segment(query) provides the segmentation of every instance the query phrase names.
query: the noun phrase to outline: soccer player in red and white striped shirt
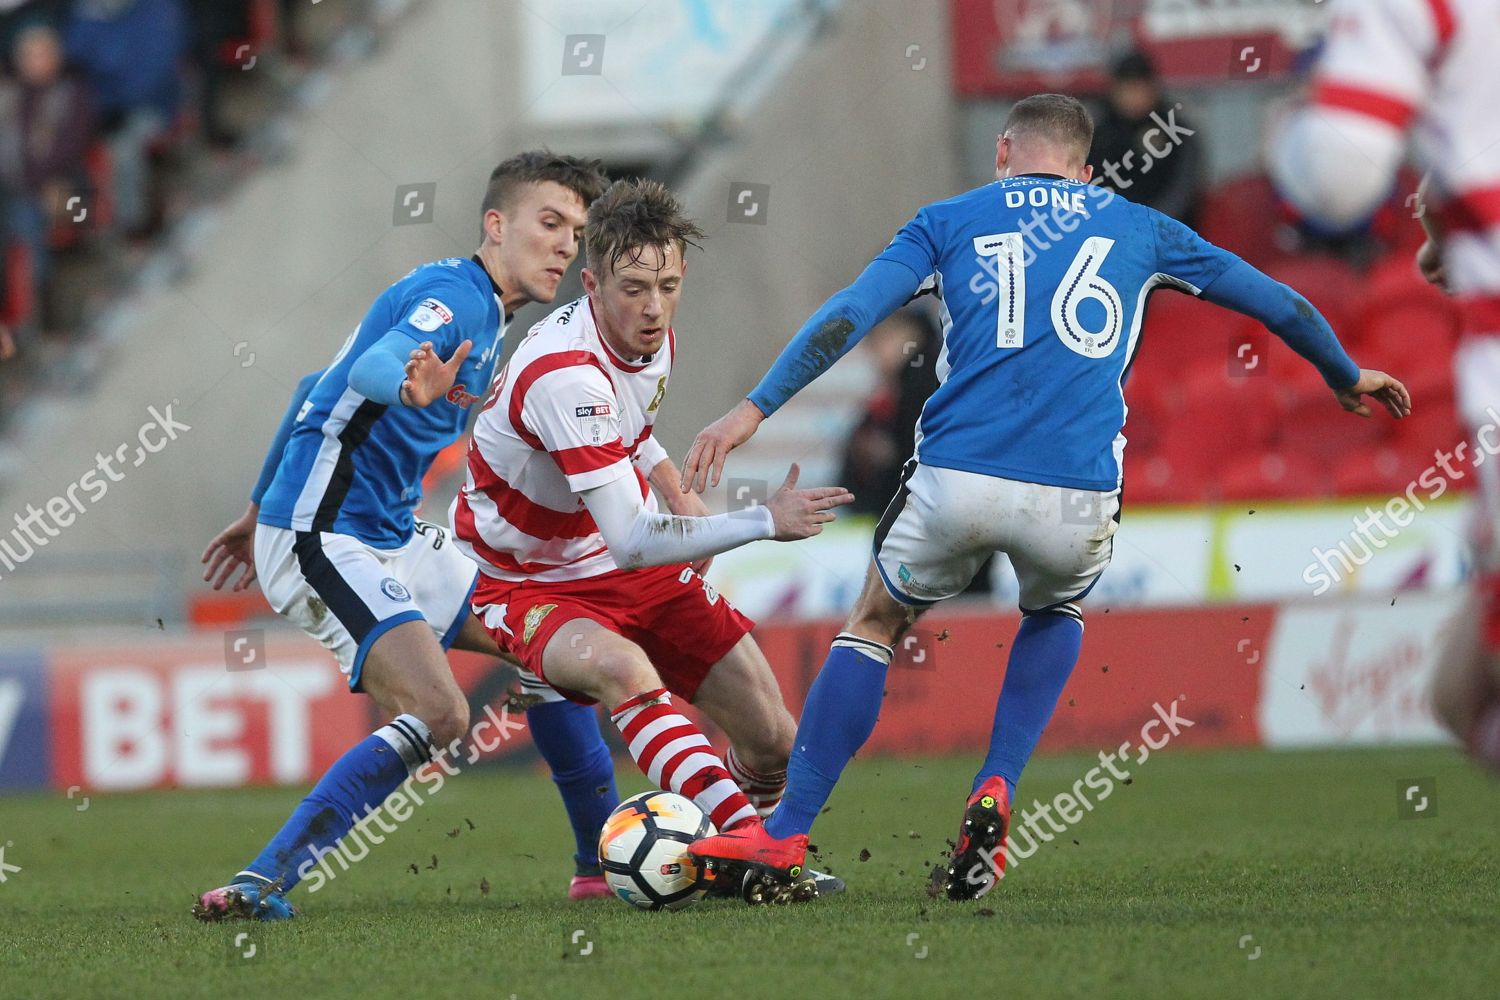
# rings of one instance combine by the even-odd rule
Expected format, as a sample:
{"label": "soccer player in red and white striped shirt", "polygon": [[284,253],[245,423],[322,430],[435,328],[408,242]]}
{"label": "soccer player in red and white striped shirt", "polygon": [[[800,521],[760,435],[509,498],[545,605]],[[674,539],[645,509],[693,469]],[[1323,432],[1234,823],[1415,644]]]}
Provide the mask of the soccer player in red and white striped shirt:
{"label": "soccer player in red and white striped shirt", "polygon": [[1473,541],[1480,575],[1473,605],[1439,674],[1433,697],[1440,716],[1476,757],[1500,771],[1500,454],[1500,272],[1500,116],[1493,107],[1500,90],[1500,13],[1493,0],[1341,0],[1333,9],[1330,36],[1316,76],[1313,101],[1277,138],[1271,171],[1280,189],[1308,216],[1335,227],[1361,223],[1388,194],[1411,139],[1412,153],[1428,175],[1424,195],[1431,210],[1422,217],[1430,239],[1417,258],[1424,275],[1456,297],[1465,319],[1465,338],[1455,358],[1457,394],[1462,417],[1471,429],[1481,508]]}
{"label": "soccer player in red and white striped shirt", "polygon": [[[652,435],[677,348],[672,324],[686,269],[684,250],[701,233],[660,183],[619,181],[591,206],[585,236],[587,294],[535,325],[495,383],[474,428],[466,484],[451,509],[455,536],[483,570],[472,603],[493,637],[532,671],[571,699],[605,702],[640,768],[658,785],[693,798],[721,831],[759,822],[779,798],[795,728],[763,654],[748,633],[753,624],[698,575],[710,556],[756,539],[792,540],[817,534],[853,496],[841,488],[796,489],[796,467],[766,505],[710,517],[701,500],[681,491],[677,469]],[[672,697],[693,703],[724,729],[733,744],[728,768],[696,725],[679,711]],[[673,513],[658,513],[652,485],[665,497]]]}

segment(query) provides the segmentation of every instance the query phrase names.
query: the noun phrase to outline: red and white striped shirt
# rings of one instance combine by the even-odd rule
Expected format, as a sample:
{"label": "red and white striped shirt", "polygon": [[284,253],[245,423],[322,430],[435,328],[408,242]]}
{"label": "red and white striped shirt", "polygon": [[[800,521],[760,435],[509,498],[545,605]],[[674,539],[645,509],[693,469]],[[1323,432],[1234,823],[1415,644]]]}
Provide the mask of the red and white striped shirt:
{"label": "red and white striped shirt", "polygon": [[476,422],[469,450],[467,479],[450,512],[456,540],[488,576],[503,580],[571,581],[600,575],[618,568],[580,494],[631,474],[638,479],[646,509],[655,512],[657,502],[644,477],[667,454],[650,435],[665,392],[675,352],[675,337],[669,329],[666,349],[634,363],[618,357],[601,338],[587,295],[559,309],[533,327],[499,376]]}
{"label": "red and white striped shirt", "polygon": [[[1400,141],[1410,132],[1419,166],[1432,173],[1431,201],[1445,235],[1445,267],[1451,288],[1465,309],[1472,332],[1500,333],[1500,110],[1500,12],[1494,0],[1347,0],[1335,7],[1328,45],[1317,72],[1315,105],[1333,134],[1323,136],[1330,144],[1357,139],[1358,130],[1379,129]],[[1331,174],[1369,169],[1369,158],[1352,154],[1325,169]]]}

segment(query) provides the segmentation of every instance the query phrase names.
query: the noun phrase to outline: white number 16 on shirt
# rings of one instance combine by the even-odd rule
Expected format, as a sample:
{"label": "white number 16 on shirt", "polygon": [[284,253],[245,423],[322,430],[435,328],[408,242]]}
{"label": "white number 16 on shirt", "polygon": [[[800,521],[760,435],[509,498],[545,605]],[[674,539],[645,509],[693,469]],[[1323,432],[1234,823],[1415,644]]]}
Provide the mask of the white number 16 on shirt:
{"label": "white number 16 on shirt", "polygon": [[[1118,344],[1123,320],[1123,308],[1118,291],[1098,272],[1116,241],[1102,237],[1086,239],[1059,284],[1051,305],[1051,319],[1054,332],[1074,352],[1090,358],[1107,357]],[[992,275],[997,296],[997,349],[1014,349],[1025,345],[1026,275],[1024,236],[1017,232],[976,237],[973,245],[979,257],[997,257],[995,264],[982,263],[983,269]],[[1105,310],[1104,322],[1098,330],[1085,328],[1080,320],[1079,307],[1086,300],[1096,301]]]}

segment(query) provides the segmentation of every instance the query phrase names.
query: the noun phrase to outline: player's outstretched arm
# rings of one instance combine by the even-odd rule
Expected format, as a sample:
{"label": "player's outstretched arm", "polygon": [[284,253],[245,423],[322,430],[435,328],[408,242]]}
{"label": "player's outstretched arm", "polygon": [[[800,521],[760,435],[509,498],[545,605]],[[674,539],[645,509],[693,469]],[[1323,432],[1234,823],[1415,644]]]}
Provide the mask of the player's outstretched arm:
{"label": "player's outstretched arm", "polygon": [[853,284],[831,297],[799,330],[749,397],[697,435],[682,468],[682,489],[702,492],[710,485],[717,487],[727,455],[750,438],[762,421],[846,354],[876,325],[913,297],[922,281],[908,265],[884,258],[873,261]]}
{"label": "player's outstretched arm", "polygon": [[835,521],[834,509],[853,501],[853,495],[841,488],[796,489],[798,469],[794,464],[785,483],[764,505],[706,517],[653,513],[643,506],[635,479],[627,475],[580,494],[618,566],[627,569],[699,560],[756,540],[773,539],[785,542],[820,534],[824,524]]}
{"label": "player's outstretched arm", "polygon": [[350,387],[367,398],[379,403],[421,408],[445,396],[452,387],[457,373],[472,348],[472,341],[465,340],[459,343],[447,362],[438,356],[431,341],[424,341],[413,349],[411,337],[398,329],[388,333],[362,354],[350,369],[348,379]]}
{"label": "player's outstretched arm", "polygon": [[252,501],[242,515],[232,522],[209,542],[200,559],[206,567],[202,578],[216,591],[222,589],[238,570],[243,570],[231,588],[233,592],[243,591],[255,582],[257,577],[254,561],[254,535],[260,505]]}
{"label": "player's outstretched arm", "polygon": [[319,371],[304,376],[299,382],[274,436],[245,512],[210,541],[200,560],[206,567],[203,578],[215,590],[220,590],[234,575],[237,569],[243,570],[231,589],[238,593],[255,582],[256,574],[253,557],[254,533],[261,499],[274,477],[302,407],[312,389],[324,373]]}
{"label": "player's outstretched arm", "polygon": [[412,351],[404,367],[405,378],[400,388],[399,395],[405,405],[421,408],[445,396],[454,384],[459,369],[472,349],[472,341],[466,339],[460,343],[448,361],[442,361],[435,352],[431,342],[424,342],[416,349]]}
{"label": "player's outstretched arm", "polygon": [[[691,517],[711,517],[707,506],[699,495],[682,489],[680,473],[676,465],[662,448],[659,460],[651,464],[647,480],[665,502],[672,515]],[[691,568],[701,576],[707,574],[713,560],[711,556],[694,562]],[[652,436],[644,445],[653,445],[653,455],[661,447]]]}
{"label": "player's outstretched arm", "polygon": [[740,401],[733,409],[700,432],[696,437],[685,460],[680,486],[683,494],[695,489],[699,494],[709,485],[717,486],[726,460],[730,452],[750,439],[766,416],[749,398]]}
{"label": "player's outstretched arm", "polygon": [[809,489],[796,489],[801,467],[793,463],[783,484],[767,501],[766,506],[771,513],[775,530],[774,539],[778,541],[793,541],[815,536],[821,533],[823,526],[837,519],[833,509],[853,502],[854,495],[843,487],[828,487]]}
{"label": "player's outstretched arm", "polygon": [[1345,351],[1324,317],[1302,295],[1237,259],[1201,293],[1204,299],[1256,319],[1317,368],[1343,409],[1361,416],[1372,415],[1362,396],[1369,395],[1380,403],[1397,420],[1411,414],[1411,399],[1403,384],[1385,373],[1360,369]]}
{"label": "player's outstretched arm", "polygon": [[1429,197],[1431,178],[1430,173],[1423,178],[1416,195],[1415,213],[1422,226],[1427,238],[1417,254],[1416,261],[1420,274],[1431,284],[1445,292],[1450,292],[1445,265],[1445,241],[1443,232],[1434,213],[1429,210]]}
{"label": "player's outstretched arm", "polygon": [[1361,370],[1359,380],[1347,389],[1336,390],[1335,395],[1345,410],[1362,417],[1372,417],[1372,411],[1364,401],[1364,396],[1369,396],[1382,406],[1392,417],[1400,419],[1411,414],[1412,408],[1410,394],[1402,383],[1384,372],[1373,370]]}

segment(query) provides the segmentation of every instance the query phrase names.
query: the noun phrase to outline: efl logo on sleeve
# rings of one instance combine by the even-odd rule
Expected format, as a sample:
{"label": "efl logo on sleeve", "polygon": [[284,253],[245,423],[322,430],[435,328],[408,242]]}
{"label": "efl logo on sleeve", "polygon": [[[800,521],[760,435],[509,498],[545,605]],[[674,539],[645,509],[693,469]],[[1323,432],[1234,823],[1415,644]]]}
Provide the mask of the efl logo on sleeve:
{"label": "efl logo on sleeve", "polygon": [[611,436],[610,429],[613,412],[611,404],[602,402],[575,406],[575,417],[582,431],[584,438],[592,445],[602,444]]}
{"label": "efl logo on sleeve", "polygon": [[421,302],[411,316],[408,322],[415,328],[421,331],[430,333],[434,332],[444,325],[453,322],[453,313],[445,304],[435,298],[429,298]]}

